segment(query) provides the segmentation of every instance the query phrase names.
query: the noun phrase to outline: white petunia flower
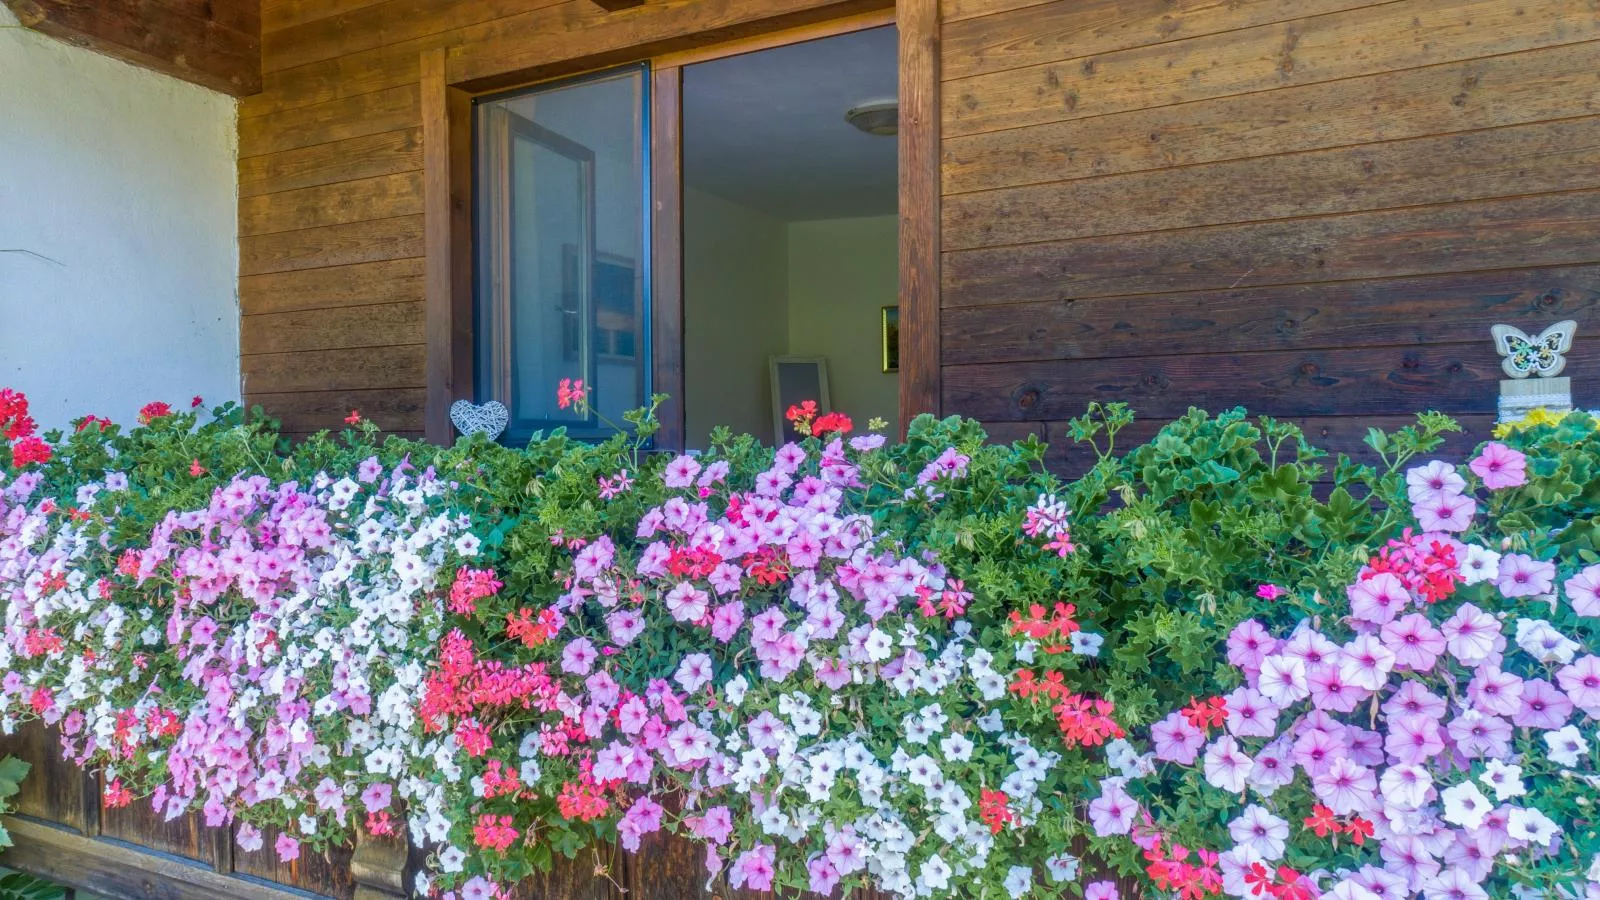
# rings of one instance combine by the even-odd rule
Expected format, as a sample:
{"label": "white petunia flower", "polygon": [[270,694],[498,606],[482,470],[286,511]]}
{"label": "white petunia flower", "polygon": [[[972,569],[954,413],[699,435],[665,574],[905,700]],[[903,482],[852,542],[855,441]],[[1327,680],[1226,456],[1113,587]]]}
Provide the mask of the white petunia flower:
{"label": "white petunia flower", "polygon": [[925,860],[920,871],[919,880],[919,886],[929,891],[940,891],[948,889],[952,872],[951,868],[937,853]]}
{"label": "white petunia flower", "polygon": [[1086,656],[1093,658],[1098,657],[1104,641],[1103,635],[1082,631],[1073,632],[1070,638],[1072,651],[1074,654]]}
{"label": "white petunia flower", "polygon": [[1475,785],[1468,781],[1453,786],[1442,791],[1440,796],[1444,804],[1443,819],[1457,826],[1471,830],[1480,827],[1493,805],[1488,799]]}
{"label": "white petunia flower", "polygon": [[1471,585],[1496,579],[1499,572],[1500,554],[1481,546],[1468,544],[1465,558],[1461,561],[1461,570],[1466,584]]}
{"label": "white petunia flower", "polygon": [[939,746],[946,759],[954,761],[966,761],[970,759],[974,748],[973,742],[960,733],[953,733],[940,740]]}
{"label": "white petunia flower", "polygon": [[1526,794],[1526,789],[1521,779],[1522,768],[1520,766],[1507,764],[1499,760],[1489,760],[1485,766],[1485,772],[1479,776],[1479,780],[1493,789],[1497,801],[1504,802],[1514,797]]}
{"label": "white petunia flower", "polygon": [[1013,900],[1018,900],[1032,890],[1033,872],[1031,868],[1023,866],[1012,866],[1009,870],[1003,885]]}
{"label": "white petunia flower", "polygon": [[1559,765],[1566,767],[1576,767],[1589,751],[1589,746],[1575,725],[1569,724],[1558,730],[1547,732],[1542,736],[1547,745],[1549,759]]}
{"label": "white petunia flower", "polygon": [[1507,833],[1514,839],[1526,841],[1538,847],[1547,847],[1551,841],[1561,830],[1555,823],[1539,810],[1532,808],[1512,808],[1507,823]]}

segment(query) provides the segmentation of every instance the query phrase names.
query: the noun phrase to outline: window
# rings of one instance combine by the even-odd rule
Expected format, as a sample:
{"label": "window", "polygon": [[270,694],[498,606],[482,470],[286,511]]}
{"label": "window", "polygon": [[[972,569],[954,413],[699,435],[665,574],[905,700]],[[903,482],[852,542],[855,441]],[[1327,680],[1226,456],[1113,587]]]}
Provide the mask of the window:
{"label": "window", "polygon": [[[609,432],[596,413],[618,424],[624,411],[646,404],[650,392],[647,70],[642,65],[485,99],[475,109],[477,221],[477,262],[475,308],[475,372],[478,401],[499,400],[511,411],[505,438],[520,443],[537,430],[566,426],[573,435],[599,438]],[[563,378],[582,379],[589,387],[592,410],[587,417],[557,406],[556,386]]]}

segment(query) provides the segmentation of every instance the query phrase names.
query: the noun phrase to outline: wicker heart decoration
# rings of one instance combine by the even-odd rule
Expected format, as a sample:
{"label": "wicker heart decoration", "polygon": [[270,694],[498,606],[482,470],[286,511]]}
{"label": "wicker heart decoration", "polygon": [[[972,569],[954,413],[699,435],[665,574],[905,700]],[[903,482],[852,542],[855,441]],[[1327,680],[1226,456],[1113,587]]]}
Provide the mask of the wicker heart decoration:
{"label": "wicker heart decoration", "polygon": [[486,434],[492,440],[497,439],[506,428],[509,420],[509,411],[505,405],[497,401],[491,401],[481,405],[476,405],[464,400],[457,400],[450,408],[450,416],[453,424],[460,433],[467,436],[479,433]]}

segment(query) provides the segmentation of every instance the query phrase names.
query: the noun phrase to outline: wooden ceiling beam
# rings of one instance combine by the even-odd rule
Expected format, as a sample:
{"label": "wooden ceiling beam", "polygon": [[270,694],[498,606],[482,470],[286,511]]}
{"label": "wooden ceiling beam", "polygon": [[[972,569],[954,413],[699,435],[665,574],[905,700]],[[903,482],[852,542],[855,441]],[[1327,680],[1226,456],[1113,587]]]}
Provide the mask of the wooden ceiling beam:
{"label": "wooden ceiling beam", "polygon": [[52,37],[238,97],[260,93],[262,84],[261,65],[260,0],[2,0],[24,26]]}

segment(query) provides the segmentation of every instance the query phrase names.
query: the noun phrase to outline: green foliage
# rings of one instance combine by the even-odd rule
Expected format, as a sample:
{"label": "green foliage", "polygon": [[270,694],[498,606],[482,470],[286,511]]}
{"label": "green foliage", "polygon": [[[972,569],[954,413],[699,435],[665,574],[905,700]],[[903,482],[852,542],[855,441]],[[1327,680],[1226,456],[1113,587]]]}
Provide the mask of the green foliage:
{"label": "green foliage", "polygon": [[[0,758],[0,815],[10,812],[10,798],[17,794],[22,780],[30,770],[30,764],[14,757]],[[11,846],[12,842],[2,822],[0,825],[0,849]]]}
{"label": "green foliage", "polygon": [[0,900],[61,900],[65,895],[65,890],[60,886],[25,873],[14,872],[0,875]]}

